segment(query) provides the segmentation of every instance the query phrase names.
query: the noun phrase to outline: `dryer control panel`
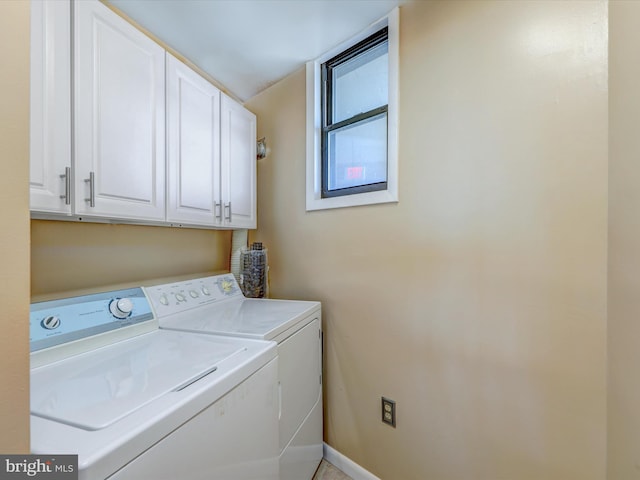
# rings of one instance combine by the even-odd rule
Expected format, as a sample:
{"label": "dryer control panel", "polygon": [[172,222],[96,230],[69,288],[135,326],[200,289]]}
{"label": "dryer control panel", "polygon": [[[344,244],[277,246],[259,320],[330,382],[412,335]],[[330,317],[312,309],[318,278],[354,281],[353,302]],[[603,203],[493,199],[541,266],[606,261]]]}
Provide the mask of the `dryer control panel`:
{"label": "dryer control panel", "polygon": [[201,306],[211,304],[233,298],[242,298],[243,295],[233,274],[224,274],[215,276],[201,278],[155,286],[145,287],[145,291],[155,310],[157,317],[162,317]]}

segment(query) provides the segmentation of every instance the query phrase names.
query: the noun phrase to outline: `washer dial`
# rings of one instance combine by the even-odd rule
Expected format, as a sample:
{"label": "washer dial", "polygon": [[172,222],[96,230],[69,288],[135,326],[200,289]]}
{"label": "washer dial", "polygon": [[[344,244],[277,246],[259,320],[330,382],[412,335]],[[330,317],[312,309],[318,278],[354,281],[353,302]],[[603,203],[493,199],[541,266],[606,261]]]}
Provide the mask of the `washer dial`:
{"label": "washer dial", "polygon": [[111,301],[109,305],[109,309],[112,315],[118,319],[122,319],[126,318],[131,315],[133,308],[133,302],[128,298],[122,298],[118,299],[116,298]]}
{"label": "washer dial", "polygon": [[61,322],[60,321],[59,317],[55,316],[46,316],[41,322],[41,326],[47,330],[51,330],[55,329],[59,327]]}

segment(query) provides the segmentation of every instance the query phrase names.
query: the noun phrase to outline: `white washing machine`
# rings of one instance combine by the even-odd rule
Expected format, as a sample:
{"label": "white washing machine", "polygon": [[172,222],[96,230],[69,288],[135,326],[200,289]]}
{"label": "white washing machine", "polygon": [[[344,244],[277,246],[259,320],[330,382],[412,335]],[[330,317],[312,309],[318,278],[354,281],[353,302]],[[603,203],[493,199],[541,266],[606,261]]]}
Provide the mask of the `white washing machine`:
{"label": "white washing machine", "polygon": [[[151,301],[162,329],[230,336],[236,338],[245,338],[276,341],[278,345],[279,430],[280,466],[280,480],[311,480],[323,456],[322,397],[322,361],[321,306],[319,302],[245,298],[232,274],[220,275],[146,288],[146,292]],[[196,317],[190,313],[196,307],[199,313]]]}
{"label": "white washing machine", "polygon": [[32,304],[30,317],[31,339],[31,450],[38,454],[78,454],[80,480],[258,480],[279,479],[277,361],[277,345],[272,342],[161,330],[142,288],[125,290]]}

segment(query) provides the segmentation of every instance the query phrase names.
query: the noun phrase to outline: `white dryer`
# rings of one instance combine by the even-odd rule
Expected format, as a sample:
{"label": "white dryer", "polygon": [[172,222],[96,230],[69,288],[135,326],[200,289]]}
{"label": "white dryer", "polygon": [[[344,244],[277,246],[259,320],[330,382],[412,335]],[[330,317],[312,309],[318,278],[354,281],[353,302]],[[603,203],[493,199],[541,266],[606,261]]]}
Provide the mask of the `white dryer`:
{"label": "white dryer", "polygon": [[[146,288],[146,292],[151,301],[162,329],[276,341],[278,345],[278,357],[280,480],[311,480],[323,456],[322,395],[322,353],[321,306],[320,302],[245,298],[232,274],[220,275]],[[190,314],[197,307],[198,315]]]}
{"label": "white dryer", "polygon": [[31,450],[39,454],[78,454],[79,480],[216,480],[275,480],[279,478],[277,365],[276,344],[272,342],[160,330],[142,288],[125,290],[32,304],[30,317],[32,361],[31,378]]}

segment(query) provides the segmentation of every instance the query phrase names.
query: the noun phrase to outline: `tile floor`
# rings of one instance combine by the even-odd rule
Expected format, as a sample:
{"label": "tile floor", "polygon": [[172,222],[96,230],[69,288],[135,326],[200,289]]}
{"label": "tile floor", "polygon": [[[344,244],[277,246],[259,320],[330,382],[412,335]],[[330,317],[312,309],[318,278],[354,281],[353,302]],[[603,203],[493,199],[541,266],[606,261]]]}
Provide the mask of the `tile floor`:
{"label": "tile floor", "polygon": [[352,477],[350,477],[345,474],[330,463],[323,459],[313,479],[314,480],[352,480]]}

